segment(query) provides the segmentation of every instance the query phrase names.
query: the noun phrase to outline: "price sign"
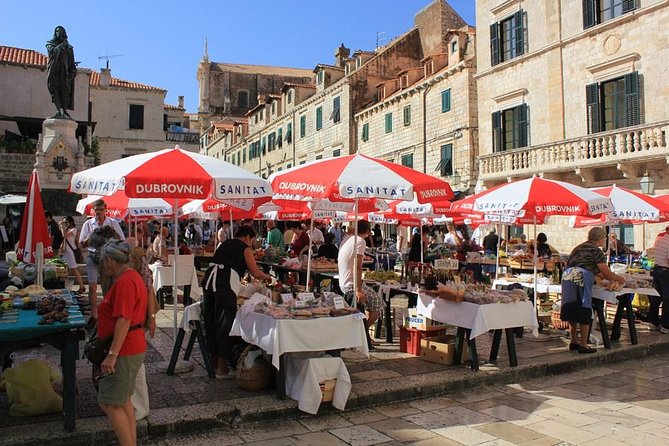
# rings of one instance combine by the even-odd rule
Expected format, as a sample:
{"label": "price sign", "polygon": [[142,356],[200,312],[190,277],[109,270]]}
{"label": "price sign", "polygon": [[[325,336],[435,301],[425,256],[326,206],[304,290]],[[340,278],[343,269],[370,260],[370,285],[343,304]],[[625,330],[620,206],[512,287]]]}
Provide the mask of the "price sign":
{"label": "price sign", "polygon": [[435,259],[434,262],[434,268],[437,269],[451,270],[455,270],[459,269],[459,261],[456,259]]}
{"label": "price sign", "polygon": [[301,301],[306,302],[313,300],[314,300],[315,296],[314,293],[310,292],[299,292],[301,293],[297,293],[297,299]]}
{"label": "price sign", "polygon": [[285,304],[291,302],[293,299],[293,295],[290,293],[281,293],[281,298],[283,303]]}
{"label": "price sign", "polygon": [[343,297],[339,296],[335,296],[333,299],[335,308],[337,309],[341,309],[345,308],[345,301]]}

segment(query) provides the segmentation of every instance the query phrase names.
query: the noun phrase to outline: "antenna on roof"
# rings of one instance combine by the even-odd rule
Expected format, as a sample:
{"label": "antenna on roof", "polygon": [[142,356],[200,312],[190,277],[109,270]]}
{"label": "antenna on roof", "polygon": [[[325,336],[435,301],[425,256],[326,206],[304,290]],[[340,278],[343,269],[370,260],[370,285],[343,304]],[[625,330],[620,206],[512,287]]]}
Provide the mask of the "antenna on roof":
{"label": "antenna on roof", "polygon": [[108,54],[103,56],[98,56],[98,59],[101,60],[106,60],[106,68],[109,69],[109,59],[117,57],[125,56],[123,54],[115,55],[110,55]]}
{"label": "antenna on roof", "polygon": [[384,37],[380,37],[387,33],[383,32],[376,32],[376,49],[380,48],[382,42],[386,40],[385,39]]}

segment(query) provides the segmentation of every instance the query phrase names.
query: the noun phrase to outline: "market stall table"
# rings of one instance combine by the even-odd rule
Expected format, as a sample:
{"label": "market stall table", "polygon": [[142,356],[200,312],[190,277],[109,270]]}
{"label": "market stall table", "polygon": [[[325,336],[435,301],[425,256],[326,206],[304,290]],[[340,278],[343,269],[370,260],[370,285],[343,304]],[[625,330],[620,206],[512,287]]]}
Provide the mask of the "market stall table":
{"label": "market stall table", "polygon": [[476,350],[475,337],[494,329],[493,345],[490,354],[490,362],[496,361],[502,330],[505,330],[508,351],[511,366],[517,366],[517,358],[515,348],[515,342],[512,329],[519,327],[528,327],[532,329],[534,334],[538,335],[538,323],[532,302],[522,301],[514,303],[476,304],[468,302],[456,302],[426,295],[419,294],[417,304],[417,312],[425,317],[458,327],[457,340],[454,363],[458,364],[462,358],[462,343],[465,337],[469,345],[472,370],[478,370],[479,366]]}
{"label": "market stall table", "polygon": [[43,316],[37,314],[37,310],[16,310],[17,317],[14,322],[7,322],[13,319],[12,311],[6,311],[0,320],[0,362],[2,362],[5,355],[23,347],[40,343],[48,343],[60,351],[63,380],[63,401],[64,427],[66,431],[73,431],[75,427],[76,364],[79,353],[79,340],[84,339],[84,330],[86,323],[77,303],[69,294],[63,294],[59,296],[66,299],[69,316],[67,323],[57,322],[50,325],[38,325]]}
{"label": "market stall table", "polygon": [[393,342],[393,324],[391,306],[391,301],[392,297],[400,295],[406,295],[409,299],[408,307],[413,309],[416,305],[418,295],[407,287],[408,288],[401,288],[397,285],[381,284],[365,281],[373,287],[378,286],[378,293],[385,303],[384,310],[383,319],[385,323],[386,333],[386,342],[391,343]]}
{"label": "market stall table", "polygon": [[[184,306],[190,305],[190,294],[193,293],[195,297],[199,299],[202,295],[202,290],[198,283],[197,270],[192,262],[187,265],[183,265],[180,263],[177,269],[177,286],[184,286]],[[166,265],[162,265],[158,263],[154,263],[149,266],[153,274],[153,287],[159,299],[161,308],[164,308],[164,301],[162,287],[174,287],[174,273],[173,266]]]}
{"label": "market stall table", "polygon": [[329,351],[350,348],[358,348],[366,357],[370,356],[361,313],[346,316],[299,320],[295,319],[275,319],[267,315],[245,310],[242,308],[237,314],[230,335],[240,336],[247,342],[259,347],[268,354],[272,356],[272,365],[278,370],[277,379],[277,396],[281,399],[285,399],[286,394],[285,375],[285,353],[312,352]]}

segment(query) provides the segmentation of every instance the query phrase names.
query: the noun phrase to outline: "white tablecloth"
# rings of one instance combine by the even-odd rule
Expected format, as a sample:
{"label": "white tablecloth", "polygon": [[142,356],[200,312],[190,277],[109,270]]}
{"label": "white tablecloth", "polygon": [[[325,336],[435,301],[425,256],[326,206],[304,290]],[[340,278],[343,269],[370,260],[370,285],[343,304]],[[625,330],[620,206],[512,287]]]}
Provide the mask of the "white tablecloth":
{"label": "white tablecloth", "polygon": [[359,348],[368,358],[369,354],[363,321],[357,315],[301,320],[289,319],[277,320],[263,314],[239,311],[232,327],[231,334],[241,336],[246,342],[256,345],[272,356],[272,365],[279,370],[279,359],[282,354],[294,352],[313,352],[349,348]]}
{"label": "white tablecloth", "polygon": [[[180,265],[177,271],[177,286],[191,285],[191,298],[195,297],[196,299],[202,296],[203,292],[199,285],[196,270],[194,265],[184,266]],[[165,286],[173,286],[174,282],[174,272],[172,266],[163,266],[155,263],[149,266],[153,273],[153,287],[156,291]]]}
{"label": "white tablecloth", "polygon": [[326,355],[321,357],[309,358],[291,357],[286,362],[286,393],[292,398],[299,402],[298,409],[313,414],[317,414],[322,399],[322,395],[319,383],[328,380],[337,379],[331,404],[337,409],[344,410],[351,388],[350,376],[342,359]]}
{"label": "white tablecloth", "polygon": [[599,299],[605,301],[609,303],[616,304],[618,303],[617,297],[621,295],[630,294],[635,294],[635,293],[652,296],[659,296],[660,294],[653,288],[642,288],[636,289],[624,288],[618,291],[608,291],[600,287],[593,287],[593,298]]}
{"label": "white tablecloth", "polygon": [[[531,289],[535,288],[535,284],[533,283],[523,282],[511,280],[501,279],[497,279],[493,281],[492,288],[497,289],[502,286],[507,286],[515,283],[519,283],[524,287],[531,288]],[[561,293],[561,285],[557,284],[544,284],[540,283],[536,285],[537,293],[543,293],[552,292]]]}
{"label": "white tablecloth", "polygon": [[490,330],[518,327],[529,327],[533,329],[533,334],[538,335],[538,323],[533,305],[530,301],[524,301],[506,304],[492,304],[480,305],[467,302],[455,302],[444,299],[431,297],[420,293],[417,302],[417,309],[420,314],[431,319],[459,327],[471,329],[470,340]]}

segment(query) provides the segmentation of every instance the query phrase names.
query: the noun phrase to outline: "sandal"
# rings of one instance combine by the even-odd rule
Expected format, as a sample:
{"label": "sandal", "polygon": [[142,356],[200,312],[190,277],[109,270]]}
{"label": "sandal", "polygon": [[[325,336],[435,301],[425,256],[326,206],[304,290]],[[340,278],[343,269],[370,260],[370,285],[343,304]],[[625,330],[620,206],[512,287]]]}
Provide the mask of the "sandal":
{"label": "sandal", "polygon": [[569,349],[570,351],[574,351],[579,350],[580,346],[580,344],[576,343],[570,343],[569,345]]}
{"label": "sandal", "polygon": [[579,346],[578,349],[579,354],[587,354],[596,353],[597,351],[596,349],[591,347],[587,347]]}

